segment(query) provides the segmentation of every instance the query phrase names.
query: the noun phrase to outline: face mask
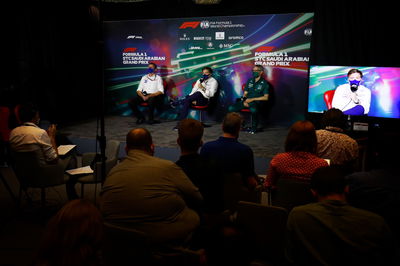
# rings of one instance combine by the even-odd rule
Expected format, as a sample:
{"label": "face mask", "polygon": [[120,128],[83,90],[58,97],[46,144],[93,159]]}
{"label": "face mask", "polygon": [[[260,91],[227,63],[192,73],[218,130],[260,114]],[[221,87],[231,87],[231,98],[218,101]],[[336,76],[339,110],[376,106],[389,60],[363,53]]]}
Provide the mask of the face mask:
{"label": "face mask", "polygon": [[207,75],[203,74],[202,77],[203,80],[205,80],[209,78],[209,75]]}
{"label": "face mask", "polygon": [[154,73],[155,70],[152,68],[148,68],[148,73],[151,74],[149,73]]}
{"label": "face mask", "polygon": [[353,91],[351,92],[355,92],[358,88],[358,85],[359,87],[361,81],[359,80],[351,80],[350,82],[349,80],[351,90]]}
{"label": "face mask", "polygon": [[259,77],[260,73],[256,71],[253,71],[252,76],[253,74],[253,78],[255,78]]}

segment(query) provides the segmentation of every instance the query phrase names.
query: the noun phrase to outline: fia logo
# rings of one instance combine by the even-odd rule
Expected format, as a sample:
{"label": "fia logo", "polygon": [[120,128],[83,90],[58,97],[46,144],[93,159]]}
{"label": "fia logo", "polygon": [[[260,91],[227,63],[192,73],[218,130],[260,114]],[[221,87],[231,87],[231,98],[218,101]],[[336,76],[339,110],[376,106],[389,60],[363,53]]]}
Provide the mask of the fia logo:
{"label": "fia logo", "polygon": [[209,22],[210,21],[201,21],[200,26],[202,29],[208,29],[210,25]]}

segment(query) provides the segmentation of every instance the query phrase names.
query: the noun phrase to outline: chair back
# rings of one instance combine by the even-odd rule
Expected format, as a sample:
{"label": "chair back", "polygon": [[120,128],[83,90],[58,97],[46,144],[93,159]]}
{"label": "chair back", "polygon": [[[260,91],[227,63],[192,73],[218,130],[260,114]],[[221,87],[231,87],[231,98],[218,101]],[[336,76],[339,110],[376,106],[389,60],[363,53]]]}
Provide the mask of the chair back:
{"label": "chair back", "polygon": [[331,109],[332,107],[332,101],[334,96],[335,90],[329,90],[327,91],[323,94],[325,105],[326,103],[327,109]]}
{"label": "chair back", "polygon": [[150,250],[148,246],[145,233],[140,231],[125,227],[104,222],[104,235],[103,256],[105,265],[150,265],[146,264],[150,261],[151,255]]}
{"label": "chair back", "polygon": [[11,131],[9,127],[9,123],[10,111],[8,107],[4,106],[0,106],[0,140],[8,143],[10,134]]}
{"label": "chair back", "polygon": [[105,153],[107,159],[117,159],[118,157],[120,146],[120,141],[114,140],[110,140],[108,141],[107,141]]}
{"label": "chair back", "polygon": [[289,211],[294,207],[314,202],[314,199],[312,195],[310,190],[310,186],[309,182],[306,182],[293,179],[285,178],[279,178],[277,182],[277,190],[272,192],[272,206],[279,206],[285,208]]}
{"label": "chair back", "polygon": [[22,187],[26,187],[41,188],[53,186],[60,185],[65,183],[64,178],[64,166],[59,162],[56,164],[49,164],[47,165],[40,163],[39,157],[40,149],[39,150],[27,152],[12,152],[13,162],[13,169]]}
{"label": "chair back", "polygon": [[232,211],[232,212],[236,211],[237,207],[239,201],[260,202],[261,196],[261,191],[257,190],[258,189],[251,190],[247,188],[243,181],[243,176],[239,173],[230,173],[224,175],[224,183],[223,187],[224,198],[223,196],[224,204],[224,208]]}
{"label": "chair back", "polygon": [[14,110],[14,114],[17,124],[17,125],[21,125],[22,123],[22,122],[20,118],[19,112],[20,110],[21,104],[19,104],[15,106],[13,112]]}
{"label": "chair back", "polygon": [[286,209],[280,207],[270,206],[258,203],[240,201],[238,205],[236,222],[239,229],[245,234],[245,238],[248,242],[246,244],[253,254],[252,255],[257,259],[261,259],[279,264],[284,261],[284,256],[286,232],[286,224],[288,216],[288,213]]}
{"label": "chair back", "polygon": [[[113,167],[117,164],[118,160],[118,156],[120,148],[120,141],[114,140],[111,140],[107,141],[105,153],[106,158],[105,167],[105,175],[106,177]],[[101,172],[102,167],[101,162],[96,162],[94,172],[94,177],[95,181],[101,182],[102,177]]]}

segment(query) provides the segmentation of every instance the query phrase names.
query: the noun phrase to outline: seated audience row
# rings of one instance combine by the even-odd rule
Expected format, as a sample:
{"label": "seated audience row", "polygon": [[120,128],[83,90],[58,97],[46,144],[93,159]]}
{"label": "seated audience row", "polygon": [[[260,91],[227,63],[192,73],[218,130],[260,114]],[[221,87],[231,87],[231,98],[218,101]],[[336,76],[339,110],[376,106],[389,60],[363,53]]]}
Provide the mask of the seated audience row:
{"label": "seated audience row", "polygon": [[[186,245],[191,242],[203,221],[204,213],[223,213],[223,181],[221,177],[226,173],[241,173],[246,187],[257,185],[253,154],[249,147],[237,141],[242,120],[239,114],[229,113],[225,118],[222,125],[223,135],[217,140],[202,145],[203,127],[200,122],[192,119],[185,119],[180,122],[177,142],[181,149],[181,156],[176,163],[154,157],[154,146],[150,132],[142,127],[129,131],[126,138],[126,158],[112,169],[105,181],[101,194],[100,208],[104,221],[141,231],[154,243],[172,245]],[[294,208],[290,213],[288,223],[288,259],[296,264],[305,265],[325,264],[330,265],[339,265],[347,263],[373,265],[382,262],[391,266],[395,247],[394,239],[391,230],[383,218],[376,214],[350,206],[346,201],[345,194],[348,190],[344,177],[345,169],[337,167],[328,167],[328,163],[317,155],[318,138],[313,124],[308,121],[298,121],[290,128],[285,144],[285,153],[279,154],[272,159],[265,185],[273,188],[279,178],[292,178],[310,182],[313,194],[319,202]],[[213,238],[203,239],[203,245]],[[94,256],[93,249],[90,256]]]}
{"label": "seated audience row", "polygon": [[[344,117],[342,111],[335,109],[331,109],[326,112],[324,116],[325,129],[316,132],[311,122],[305,121],[298,121],[290,128],[285,144],[285,153],[276,155],[272,160],[269,166],[265,186],[269,188],[276,186],[276,182],[280,177],[307,180],[316,168],[327,165],[325,161],[318,157],[329,159],[333,165],[351,165],[358,156],[358,147],[355,141],[343,133]],[[258,177],[254,170],[254,156],[250,147],[237,141],[240,132],[242,117],[237,113],[227,113],[222,126],[223,134],[219,139],[205,144],[201,149],[201,156],[208,159],[217,160],[223,169],[223,173],[240,173],[243,178],[243,183],[250,188],[257,186]],[[37,127],[40,119],[38,108],[31,104],[23,104],[20,109],[20,117],[23,123],[11,131],[10,142],[12,150],[16,152],[30,151],[39,149],[43,151],[40,161],[45,164],[55,163],[59,160],[55,138],[56,134],[56,125],[51,125],[47,131]],[[67,192],[69,199],[79,198],[74,188],[78,179],[71,175],[66,184]],[[68,156],[61,159],[66,169],[76,167],[76,157]]]}
{"label": "seated audience row", "polygon": [[[296,207],[290,212],[287,223],[287,231],[286,252],[288,263],[295,265],[397,265],[398,259],[396,254],[398,247],[392,232],[383,218],[377,214],[350,206],[347,202],[348,189],[343,169],[331,166],[317,169],[311,176],[311,192],[316,198],[318,202]],[[67,203],[49,222],[44,235],[33,265],[104,265],[102,261],[103,231],[103,219],[99,210],[92,204],[85,200],[74,200]],[[251,258],[243,259],[249,256],[244,249],[239,252],[228,255],[225,261],[239,261],[243,262]],[[165,223],[163,228],[167,230],[174,226]],[[213,265],[220,265],[212,261],[208,261]],[[225,247],[219,247],[221,252]],[[179,232],[173,231],[182,237]]]}

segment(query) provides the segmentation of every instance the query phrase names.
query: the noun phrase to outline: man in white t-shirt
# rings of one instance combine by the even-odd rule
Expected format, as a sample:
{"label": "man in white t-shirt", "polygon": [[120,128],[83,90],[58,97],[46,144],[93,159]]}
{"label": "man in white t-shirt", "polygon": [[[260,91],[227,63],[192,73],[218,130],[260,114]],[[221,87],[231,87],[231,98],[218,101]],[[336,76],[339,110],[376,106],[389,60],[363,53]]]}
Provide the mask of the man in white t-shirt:
{"label": "man in white t-shirt", "polygon": [[136,92],[137,92],[137,97],[133,98],[129,103],[130,108],[131,108],[133,113],[137,118],[136,124],[141,124],[145,121],[145,117],[143,113],[139,110],[138,106],[145,102],[148,104],[149,110],[149,114],[148,123],[153,125],[154,121],[154,109],[162,104],[162,97],[164,93],[164,89],[162,80],[160,76],[156,74],[157,69],[157,65],[154,63],[149,63],[148,68],[148,73],[142,77]]}
{"label": "man in white t-shirt", "polygon": [[[205,105],[209,103],[210,98],[214,96],[216,92],[218,87],[218,83],[216,79],[212,76],[213,70],[209,67],[203,67],[202,72],[202,77],[199,79],[197,81],[193,87],[191,92],[183,101],[183,106],[178,118],[179,121],[187,117],[188,113],[189,113],[190,105],[194,103],[197,105]],[[173,129],[177,131],[177,126]]]}
{"label": "man in white t-shirt", "polygon": [[[38,126],[40,119],[38,108],[33,104],[29,103],[27,104],[21,104],[19,111],[19,116],[22,123],[21,125],[13,129],[10,134],[10,145],[13,152],[30,152],[39,150],[37,159],[41,165],[54,164],[60,163],[64,169],[76,168],[77,163],[74,155],[72,154],[66,156],[62,158],[59,158],[56,141],[56,125],[52,124],[46,131]],[[66,184],[67,195],[70,200],[78,198],[78,196],[75,190],[75,185],[77,182],[77,177],[70,177]]]}
{"label": "man in white t-shirt", "polygon": [[363,74],[360,70],[356,69],[351,69],[347,75],[349,83],[338,86],[335,91],[334,96],[332,102],[332,108],[336,108],[342,111],[346,115],[366,115],[369,113],[371,100],[371,93],[370,89],[366,88],[365,86],[361,85]]}

